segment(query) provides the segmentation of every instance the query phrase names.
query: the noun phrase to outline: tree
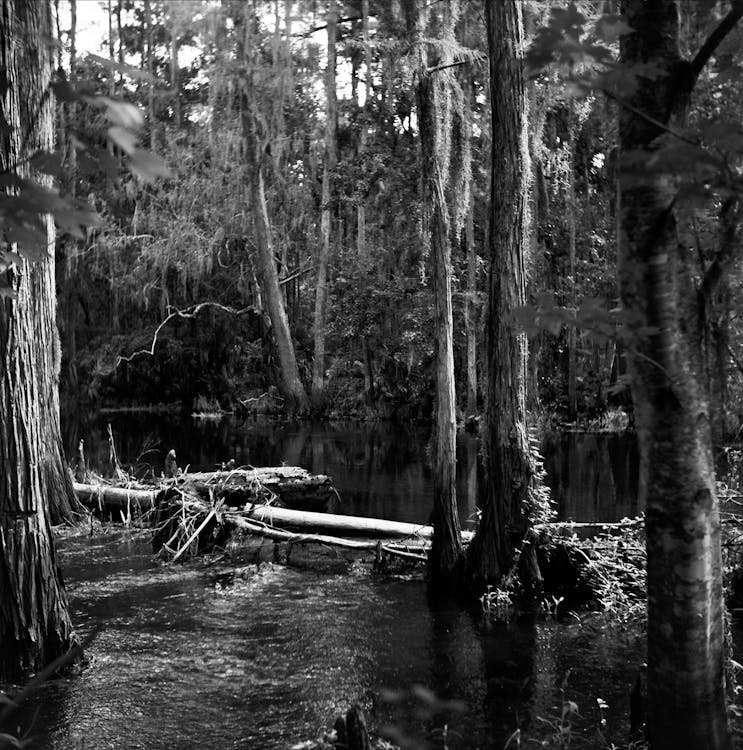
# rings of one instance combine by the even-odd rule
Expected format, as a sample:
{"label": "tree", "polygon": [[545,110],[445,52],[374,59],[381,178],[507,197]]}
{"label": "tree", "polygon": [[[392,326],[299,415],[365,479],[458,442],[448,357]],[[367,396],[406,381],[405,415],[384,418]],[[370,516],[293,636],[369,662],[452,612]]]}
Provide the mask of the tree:
{"label": "tree", "polygon": [[246,66],[245,76],[241,83],[241,118],[245,158],[244,171],[258,254],[259,273],[271,323],[272,332],[280,364],[281,390],[295,409],[305,413],[308,406],[308,399],[299,375],[294,347],[278,278],[271,231],[265,197],[263,164],[266,148],[260,137],[257,86],[260,79],[254,45],[249,42],[256,40],[256,17],[251,11],[238,9],[238,22],[245,24],[245,38],[248,42],[239,41],[240,58],[245,60]]}
{"label": "tree", "polygon": [[[72,486],[63,464],[58,411],[58,344],[55,317],[53,226],[50,215],[38,216],[41,206],[51,201],[50,193],[44,190],[45,177],[35,187],[30,181],[29,157],[39,150],[48,151],[52,144],[53,131],[52,98],[48,95],[52,69],[50,4],[45,0],[1,0],[0,51],[4,65],[0,70],[0,159],[5,193],[1,194],[4,238],[0,248],[0,352],[0,513],[0,680],[19,681],[69,651],[73,638],[65,591],[55,557],[51,529],[51,508],[72,504]],[[43,240],[41,251],[33,248],[39,235]]]}
{"label": "tree", "polygon": [[525,304],[526,292],[524,249],[526,242],[526,206],[529,168],[526,100],[523,65],[523,28],[520,3],[516,0],[486,3],[486,18],[489,50],[492,129],[489,253],[490,259],[487,334],[484,457],[486,484],[479,527],[468,552],[470,571],[475,587],[498,582],[510,571],[516,546],[526,532],[530,480],[533,474],[528,445],[525,403],[526,377],[526,339],[517,329],[513,311]]}
{"label": "tree", "polygon": [[336,42],[338,22],[338,12],[335,0],[330,0],[327,18],[327,58],[325,78],[326,110],[323,176],[322,180],[321,233],[321,244],[318,256],[318,265],[314,320],[314,345],[312,391],[313,406],[318,409],[322,407],[324,396],[325,374],[325,352],[328,287],[328,268],[331,246],[331,202],[333,175],[337,161],[337,146],[336,141],[337,119],[336,66]]}
{"label": "tree", "polygon": [[[638,76],[634,92],[625,97],[620,110],[620,138],[622,152],[620,290],[628,337],[628,355],[641,461],[641,490],[646,506],[648,613],[648,734],[653,750],[665,748],[728,748],[732,746],[726,711],[724,629],[720,529],[711,440],[709,399],[705,375],[703,310],[714,285],[711,267],[697,285],[677,238],[677,180],[669,159],[679,160],[678,149],[686,144],[674,134],[684,125],[696,79],[716,48],[743,13],[743,2],[734,2],[729,13],[691,63],[680,56],[678,6],[670,0],[623,0],[623,11],[632,31],[621,40],[621,62],[630,69],[650,64],[655,72]],[[719,263],[729,267],[730,258],[718,256]]]}
{"label": "tree", "polygon": [[434,537],[429,562],[429,570],[434,584],[453,583],[460,571],[462,556],[461,532],[457,507],[456,484],[456,403],[454,376],[451,246],[450,239],[450,212],[447,200],[451,153],[451,83],[454,75],[446,67],[452,64],[453,31],[458,13],[458,1],[453,0],[444,6],[442,26],[450,37],[440,43],[443,53],[430,67],[424,37],[426,8],[408,5],[408,17],[415,31],[417,88],[416,97],[420,136],[424,226],[430,235],[432,262],[434,317],[434,340],[436,389],[433,446],[434,476],[433,480],[434,504],[432,519]]}

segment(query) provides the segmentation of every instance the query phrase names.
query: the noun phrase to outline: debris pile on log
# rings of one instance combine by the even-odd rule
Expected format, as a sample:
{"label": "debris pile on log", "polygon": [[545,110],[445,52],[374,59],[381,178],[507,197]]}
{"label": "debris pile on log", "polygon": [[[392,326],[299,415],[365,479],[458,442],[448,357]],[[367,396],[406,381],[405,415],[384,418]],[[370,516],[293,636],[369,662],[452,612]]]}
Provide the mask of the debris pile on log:
{"label": "debris pile on log", "polygon": [[158,494],[164,489],[183,487],[196,488],[190,493],[206,497],[212,492],[219,496],[228,506],[238,507],[256,503],[271,503],[293,509],[320,512],[332,509],[337,500],[337,494],[329,477],[324,475],[314,475],[299,467],[284,466],[224,471],[185,473],[154,486],[130,482],[126,488],[102,483],[94,484],[73,483],[76,495],[83,504],[92,509],[122,511],[134,508],[144,511],[154,509]]}
{"label": "debris pile on log", "polygon": [[175,480],[166,480],[156,489],[136,485],[125,488],[106,485],[74,484],[76,495],[86,506],[130,518],[143,510],[154,529],[153,549],[161,557],[175,561],[224,546],[231,531],[236,529],[291,545],[313,543],[357,552],[374,551],[377,558],[392,556],[415,562],[425,562],[433,534],[432,526],[279,507],[276,503],[312,505],[337,496],[328,477],[311,475],[295,467],[272,467],[262,469],[182,474]]}

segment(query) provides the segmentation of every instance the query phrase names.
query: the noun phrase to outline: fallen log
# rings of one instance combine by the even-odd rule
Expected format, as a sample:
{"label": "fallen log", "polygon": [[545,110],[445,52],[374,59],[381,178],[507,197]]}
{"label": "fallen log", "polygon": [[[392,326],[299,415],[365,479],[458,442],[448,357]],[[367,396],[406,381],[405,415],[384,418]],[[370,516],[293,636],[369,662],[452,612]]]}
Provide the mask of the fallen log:
{"label": "fallen log", "polygon": [[156,498],[159,494],[160,488],[149,490],[138,488],[125,488],[99,484],[86,484],[74,482],[73,486],[77,499],[87,507],[94,509],[119,510],[125,510],[135,507],[145,511],[154,508]]}
{"label": "fallen log", "polygon": [[[342,534],[358,535],[387,538],[404,538],[432,540],[434,527],[427,525],[335,514],[298,511],[262,505],[246,509],[246,516],[270,525],[276,525],[302,529],[322,529]],[[472,532],[462,531],[463,541],[469,542],[473,536]]]}
{"label": "fallen log", "polygon": [[224,471],[184,473],[153,486],[134,483],[127,487],[98,484],[74,483],[75,493],[79,500],[89,508],[125,511],[133,506],[145,511],[153,508],[158,491],[175,487],[191,491],[208,498],[211,491],[229,506],[238,507],[252,503],[278,502],[288,508],[318,512],[329,510],[338,497],[330,478],[324,475],[313,475],[299,467],[282,466]]}

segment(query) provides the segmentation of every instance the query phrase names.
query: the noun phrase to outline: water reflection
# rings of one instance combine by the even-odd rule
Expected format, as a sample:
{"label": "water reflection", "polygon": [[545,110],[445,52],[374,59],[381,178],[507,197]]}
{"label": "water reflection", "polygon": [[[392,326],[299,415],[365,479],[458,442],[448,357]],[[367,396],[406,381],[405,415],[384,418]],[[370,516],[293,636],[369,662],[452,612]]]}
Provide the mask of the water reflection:
{"label": "water reflection", "polygon": [[[44,688],[34,747],[50,749],[117,747],[154,749],[220,747],[284,750],[305,739],[321,736],[336,715],[354,701],[361,702],[374,726],[391,725],[434,748],[441,747],[446,723],[450,749],[500,748],[518,725],[540,735],[546,726],[536,718],[559,715],[559,686],[567,669],[574,670],[567,696],[579,702],[588,724],[597,718],[589,705],[598,695],[609,702],[619,735],[625,730],[626,698],[640,654],[640,647],[576,623],[561,626],[529,619],[491,625],[455,604],[428,602],[422,580],[382,580],[363,575],[271,566],[158,566],[152,562],[146,540],[121,542],[115,537],[65,540],[60,547],[75,619],[82,633],[99,624],[105,628],[88,652],[92,661],[82,677],[54,683]],[[385,702],[385,689],[406,687],[421,684],[442,698],[462,700],[465,712],[419,716],[420,702]]]}
{"label": "water reflection", "polygon": [[[69,420],[65,423],[67,455],[74,455],[79,438],[84,438],[90,464],[104,473],[110,471],[106,424],[110,420],[121,462],[160,474],[166,452],[174,447],[181,466],[189,465],[193,470],[210,470],[233,457],[238,464],[265,465],[300,465],[316,473],[330,474],[342,498],[341,513],[415,522],[427,522],[432,506],[432,478],[427,454],[428,428],[417,425],[394,425],[387,423],[336,422],[332,423],[249,421],[242,424],[228,417],[218,421],[199,421],[188,418],[146,415],[115,414],[76,424]],[[581,521],[612,521],[640,513],[637,497],[638,460],[634,435],[556,433],[546,436],[543,445],[547,478],[560,518]],[[474,518],[482,483],[477,439],[462,432],[457,437],[457,491],[461,522],[467,527]]]}
{"label": "water reflection", "polygon": [[[79,438],[84,438],[87,458],[93,468],[105,474],[111,472],[106,425],[110,421],[121,463],[135,466],[141,474],[147,471],[162,472],[165,453],[174,447],[181,467],[188,465],[192,470],[211,470],[233,457],[238,465],[268,466],[285,464],[302,466],[315,473],[330,474],[341,497],[341,513],[413,522],[426,522],[432,509],[432,478],[427,456],[428,429],[417,425],[392,425],[388,423],[360,424],[356,422],[314,423],[309,422],[289,423],[266,421],[249,421],[243,424],[230,418],[214,421],[201,421],[165,416],[130,414],[100,416],[83,423],[65,422],[65,443],[68,456],[74,456]],[[457,440],[458,479],[457,484],[461,522],[466,526],[474,519],[479,489],[476,437],[462,433]]]}
{"label": "water reflection", "polygon": [[553,433],[546,436],[543,446],[547,479],[560,519],[589,522],[596,521],[611,522],[638,515],[642,510],[638,503],[639,459],[635,435],[625,433],[613,434],[601,433]]}

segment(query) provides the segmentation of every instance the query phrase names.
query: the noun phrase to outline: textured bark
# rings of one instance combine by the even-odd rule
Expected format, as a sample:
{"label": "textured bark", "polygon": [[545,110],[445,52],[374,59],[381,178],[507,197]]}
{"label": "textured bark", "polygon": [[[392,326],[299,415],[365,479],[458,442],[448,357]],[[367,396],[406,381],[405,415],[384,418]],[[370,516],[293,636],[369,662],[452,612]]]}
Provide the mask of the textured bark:
{"label": "textured bark", "polygon": [[[724,659],[724,638],[719,515],[716,495],[704,361],[701,294],[694,288],[678,243],[674,211],[675,185],[671,176],[650,172],[641,180],[624,178],[621,187],[622,225],[619,277],[622,305],[631,327],[627,351],[640,453],[640,489],[646,508],[648,611],[648,734],[653,750],[676,748],[714,750],[732,747],[726,711]],[[692,68],[680,59],[677,8],[671,0],[623,0],[624,11],[635,32],[622,39],[622,58],[628,66],[651,61],[665,73],[650,80],[641,79],[629,103],[660,123],[682,124],[694,80]],[[631,155],[647,161],[663,130],[626,108],[620,114],[620,134],[623,162]]]}
{"label": "textured bark", "polygon": [[417,69],[418,79],[416,98],[421,148],[421,168],[424,214],[429,218],[434,308],[434,344],[436,379],[435,418],[433,440],[433,481],[434,503],[432,518],[434,533],[429,569],[434,586],[453,583],[458,575],[462,558],[461,531],[457,506],[456,485],[456,402],[454,376],[451,247],[449,237],[449,213],[445,196],[448,158],[446,133],[442,138],[441,127],[446,127],[448,103],[444,99],[449,93],[445,84],[438,96],[434,95],[434,72],[429,72],[423,37],[425,9],[414,15],[416,46],[419,52]]}
{"label": "textured bark", "polygon": [[325,378],[325,352],[328,285],[328,267],[331,244],[331,200],[333,175],[337,160],[336,134],[337,124],[336,63],[336,45],[338,14],[335,0],[331,0],[327,18],[327,65],[325,77],[326,100],[325,149],[322,190],[321,245],[319,254],[314,317],[314,342],[312,396],[313,407],[318,409],[323,406]]}
{"label": "textured bark", "polygon": [[[50,526],[50,508],[68,509],[72,501],[72,486],[63,464],[59,423],[58,384],[59,349],[55,318],[54,269],[54,233],[51,218],[47,217],[47,258],[40,262],[23,261],[21,268],[7,273],[18,299],[0,298],[0,505],[0,680],[23,680],[66,652],[71,645],[72,633],[64,587],[56,561]],[[11,127],[0,139],[0,171],[15,171],[16,166],[37,149],[51,149],[53,128],[52,104],[48,89],[52,66],[50,41],[52,30],[49,4],[44,0],[1,0],[0,5],[0,75],[7,85],[0,101],[0,111]]]}
{"label": "textured bark", "polygon": [[526,207],[529,167],[527,133],[527,111],[523,69],[523,32],[520,3],[514,0],[485,4],[489,45],[492,128],[492,167],[489,245],[490,263],[487,338],[487,383],[484,446],[486,485],[480,525],[468,554],[473,586],[478,587],[498,582],[510,571],[516,545],[523,537],[527,527],[525,508],[532,471],[527,438],[525,401],[526,379],[526,339],[517,330],[511,314],[526,302],[524,255],[526,240]]}

